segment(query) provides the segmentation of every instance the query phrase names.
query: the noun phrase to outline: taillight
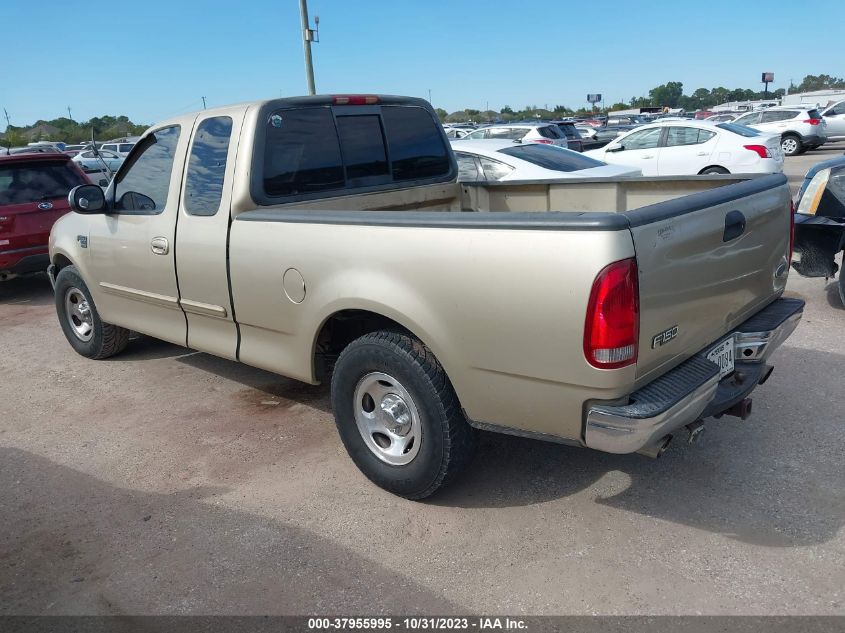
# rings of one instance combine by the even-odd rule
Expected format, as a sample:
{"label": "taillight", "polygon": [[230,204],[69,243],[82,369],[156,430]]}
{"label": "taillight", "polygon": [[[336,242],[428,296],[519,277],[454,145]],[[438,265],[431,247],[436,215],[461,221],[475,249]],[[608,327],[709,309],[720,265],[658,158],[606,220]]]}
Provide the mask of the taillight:
{"label": "taillight", "polygon": [[379,103],[379,98],[375,95],[335,95],[332,99],[334,105],[370,105]]}
{"label": "taillight", "polygon": [[762,145],[744,145],[743,147],[748,150],[756,152],[760,158],[770,158],[771,156],[767,147]]}
{"label": "taillight", "polygon": [[819,125],[822,121],[822,119],[816,118],[812,118],[805,120],[802,122],[812,125]]}
{"label": "taillight", "polygon": [[602,269],[593,282],[586,315],[583,346],[586,359],[592,366],[603,369],[623,368],[636,362],[638,353],[639,317],[638,271],[635,258],[631,258],[613,263]]}
{"label": "taillight", "polygon": [[553,144],[553,141],[543,138],[539,138],[541,139],[533,139],[532,141],[536,143],[545,144]]}

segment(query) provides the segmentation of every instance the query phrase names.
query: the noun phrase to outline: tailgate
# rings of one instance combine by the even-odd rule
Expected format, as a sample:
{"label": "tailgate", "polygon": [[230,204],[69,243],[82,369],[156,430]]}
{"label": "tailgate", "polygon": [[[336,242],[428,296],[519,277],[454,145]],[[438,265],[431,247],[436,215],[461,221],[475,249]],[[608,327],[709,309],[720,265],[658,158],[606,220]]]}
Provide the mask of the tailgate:
{"label": "tailgate", "polygon": [[640,328],[637,384],[641,385],[712,344],[782,293],[787,280],[791,203],[786,176],[776,174],[726,186],[643,208],[629,213],[639,272],[640,308]]}

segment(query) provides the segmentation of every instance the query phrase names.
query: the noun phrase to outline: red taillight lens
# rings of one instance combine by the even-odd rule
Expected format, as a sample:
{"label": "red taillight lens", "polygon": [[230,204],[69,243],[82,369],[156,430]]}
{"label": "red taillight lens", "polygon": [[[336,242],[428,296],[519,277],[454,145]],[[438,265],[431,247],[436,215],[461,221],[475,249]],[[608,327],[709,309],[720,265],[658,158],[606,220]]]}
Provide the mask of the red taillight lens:
{"label": "red taillight lens", "polygon": [[820,124],[822,120],[817,118],[812,118],[805,120],[802,122],[812,125],[818,125]]}
{"label": "red taillight lens", "polygon": [[540,138],[542,139],[532,139],[532,142],[543,144],[553,144],[553,141],[552,141],[548,139]]}
{"label": "red taillight lens", "polygon": [[370,105],[379,103],[379,98],[375,95],[335,95],[332,99],[334,105]]}
{"label": "red taillight lens", "polygon": [[770,158],[771,156],[767,147],[762,145],[744,145],[743,147],[748,150],[756,152],[760,158]]}
{"label": "red taillight lens", "polygon": [[603,369],[615,369],[636,363],[638,352],[639,320],[638,272],[635,258],[631,258],[610,264],[600,272],[593,283],[586,316],[583,347],[586,359],[592,366]]}

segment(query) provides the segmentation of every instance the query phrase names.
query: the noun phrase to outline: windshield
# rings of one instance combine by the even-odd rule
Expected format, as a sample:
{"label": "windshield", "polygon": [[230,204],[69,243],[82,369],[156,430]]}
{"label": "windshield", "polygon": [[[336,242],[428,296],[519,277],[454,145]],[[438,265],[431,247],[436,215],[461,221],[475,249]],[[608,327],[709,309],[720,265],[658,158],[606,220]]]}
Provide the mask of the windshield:
{"label": "windshield", "polygon": [[65,163],[39,163],[33,163],[10,165],[0,165],[0,205],[22,204],[44,200],[50,200],[66,197],[72,188],[78,185],[85,184],[84,178],[75,170],[71,168]]}
{"label": "windshield", "polygon": [[759,131],[741,124],[726,122],[717,124],[716,127],[726,130],[745,137],[752,137],[762,135]]}
{"label": "windshield", "polygon": [[538,144],[527,144],[498,150],[498,152],[524,160],[543,168],[558,171],[569,172],[598,167],[606,164],[575,152],[548,145]]}

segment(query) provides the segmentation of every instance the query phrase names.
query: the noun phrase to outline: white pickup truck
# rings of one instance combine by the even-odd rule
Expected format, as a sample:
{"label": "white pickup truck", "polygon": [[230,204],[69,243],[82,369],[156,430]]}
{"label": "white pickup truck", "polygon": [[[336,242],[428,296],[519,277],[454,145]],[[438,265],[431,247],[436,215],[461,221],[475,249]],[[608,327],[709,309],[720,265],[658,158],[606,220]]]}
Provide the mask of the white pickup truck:
{"label": "white pickup truck", "polygon": [[71,346],[88,358],[106,358],[125,349],[131,330],[315,384],[329,380],[338,431],[353,461],[376,484],[407,498],[425,498],[455,476],[470,460],[477,428],[533,437],[615,453],[659,454],[678,430],[696,437],[704,417],[726,413],[745,417],[752,407],[747,395],[772,372],[768,359],[801,319],[803,301],[781,298],[789,272],[791,212],[786,178],[781,174],[749,179],[735,176],[690,178],[574,179],[558,182],[456,183],[457,165],[431,105],[419,99],[371,95],[343,95],[279,99],[192,113],[155,125],[143,135],[104,193],[98,186],[79,186],[68,196],[73,211],[55,224],[49,243],[58,319]]}

